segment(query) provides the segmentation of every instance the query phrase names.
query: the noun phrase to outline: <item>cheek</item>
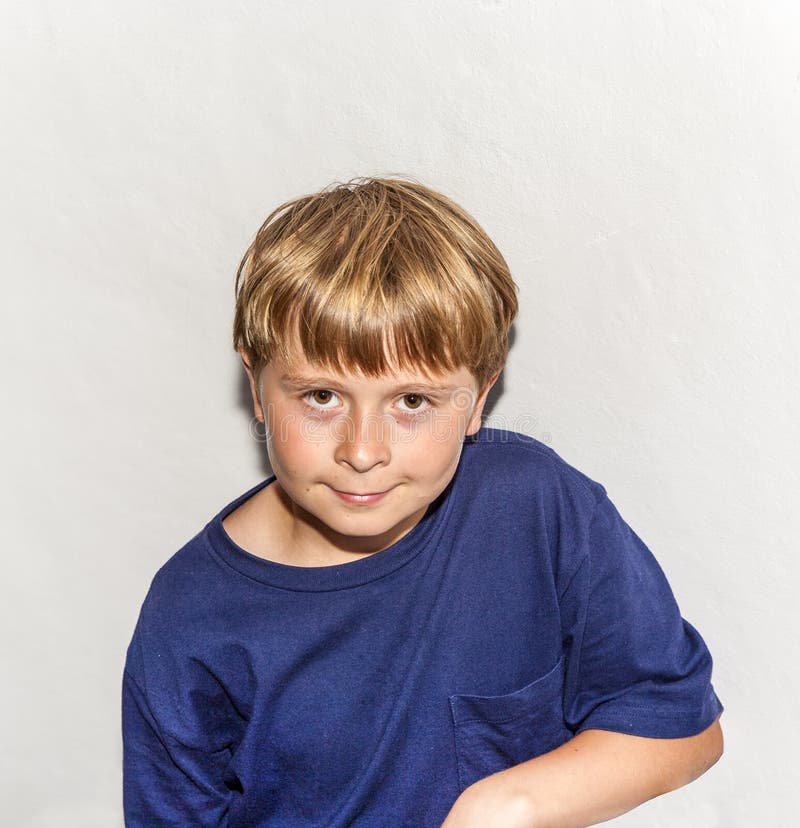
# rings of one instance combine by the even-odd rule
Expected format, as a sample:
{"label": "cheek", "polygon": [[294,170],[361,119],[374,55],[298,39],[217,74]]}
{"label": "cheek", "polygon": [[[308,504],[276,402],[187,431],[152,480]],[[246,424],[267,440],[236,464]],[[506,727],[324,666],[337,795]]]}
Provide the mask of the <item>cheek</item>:
{"label": "cheek", "polygon": [[453,426],[440,421],[428,427],[421,428],[413,440],[408,445],[406,457],[411,462],[421,478],[425,478],[435,481],[443,476],[452,474],[458,462],[463,439]]}
{"label": "cheek", "polygon": [[315,458],[319,453],[321,446],[320,441],[312,434],[304,433],[308,430],[302,428],[303,424],[289,418],[284,418],[281,422],[276,422],[267,439],[267,451],[274,469],[279,469],[294,475],[300,475],[312,466]]}

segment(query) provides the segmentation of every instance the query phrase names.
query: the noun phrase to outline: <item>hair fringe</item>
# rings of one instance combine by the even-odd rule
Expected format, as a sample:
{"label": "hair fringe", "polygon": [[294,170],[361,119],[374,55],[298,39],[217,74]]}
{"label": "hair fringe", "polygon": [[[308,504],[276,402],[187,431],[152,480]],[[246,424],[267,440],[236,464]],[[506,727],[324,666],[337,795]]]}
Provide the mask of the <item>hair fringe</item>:
{"label": "hair fringe", "polygon": [[270,213],[240,261],[235,280],[236,307],[233,329],[233,348],[246,351],[255,372],[276,357],[288,361],[294,343],[298,342],[308,361],[335,370],[348,370],[376,376],[398,367],[416,368],[434,374],[466,366],[481,385],[502,368],[507,355],[509,330],[518,309],[515,285],[503,256],[475,220],[450,199],[416,182],[399,178],[358,178],[282,204]]}

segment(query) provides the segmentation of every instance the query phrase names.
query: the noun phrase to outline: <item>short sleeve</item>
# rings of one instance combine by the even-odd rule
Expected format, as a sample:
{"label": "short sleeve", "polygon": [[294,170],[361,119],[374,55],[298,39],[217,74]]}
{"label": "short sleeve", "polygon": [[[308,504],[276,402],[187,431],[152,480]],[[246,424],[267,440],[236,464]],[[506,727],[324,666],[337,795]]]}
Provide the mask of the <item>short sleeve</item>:
{"label": "short sleeve", "polygon": [[228,824],[228,811],[230,792],[224,781],[225,770],[231,755],[230,749],[208,752],[182,743],[169,733],[169,713],[157,699],[147,692],[138,638],[135,634],[128,651],[122,686],[123,788],[124,815],[126,828],[204,826],[222,828]]}
{"label": "short sleeve", "polygon": [[712,658],[700,634],[681,615],[666,577],[649,549],[625,522],[607,496],[601,496],[585,534],[583,555],[561,598],[562,633],[566,655],[564,701],[564,718],[573,733],[588,729],[601,729],[648,737],[673,738],[696,735],[711,725],[723,710],[711,684]]}

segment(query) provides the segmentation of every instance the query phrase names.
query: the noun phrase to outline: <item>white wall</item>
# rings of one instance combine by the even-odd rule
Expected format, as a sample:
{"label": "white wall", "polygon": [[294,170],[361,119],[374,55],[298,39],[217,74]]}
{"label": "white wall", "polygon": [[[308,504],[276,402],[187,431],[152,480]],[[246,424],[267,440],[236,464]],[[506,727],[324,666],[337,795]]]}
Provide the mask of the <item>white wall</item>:
{"label": "white wall", "polygon": [[248,435],[249,412],[230,335],[234,266],[256,227],[278,201],[357,174],[404,172],[447,192],[476,214],[504,251],[520,284],[523,309],[495,420],[523,426],[607,487],[614,502],[662,561],[685,615],[702,631],[715,656],[715,686],[725,705],[726,756],[699,782],[618,820],[615,825],[699,828],[789,825],[796,784],[791,735],[800,732],[797,616],[798,541],[798,309],[800,177],[800,6],[791,0],[567,3],[550,0],[408,0],[404,3],[219,0],[60,3],[29,0],[0,7],[2,204],[3,468],[3,735],[3,823],[26,827],[121,825],[119,693],[124,651],[154,570],[220,508],[263,475],[260,448]]}

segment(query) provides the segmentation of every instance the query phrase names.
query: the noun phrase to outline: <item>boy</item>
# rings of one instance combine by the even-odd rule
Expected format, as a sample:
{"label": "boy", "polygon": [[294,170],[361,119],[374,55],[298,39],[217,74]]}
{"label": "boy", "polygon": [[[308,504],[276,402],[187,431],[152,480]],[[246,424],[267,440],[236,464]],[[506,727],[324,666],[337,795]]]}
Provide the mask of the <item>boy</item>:
{"label": "boy", "polygon": [[721,754],[720,704],[710,684],[711,658],[699,634],[681,617],[665,578],[649,551],[619,515],[603,488],[532,437],[479,427],[486,396],[505,362],[509,329],[517,310],[515,287],[501,254],[473,219],[451,201],[419,184],[368,178],[282,205],[263,224],[237,273],[234,339],[249,379],[256,418],[265,425],[272,476],[234,500],[160,569],[147,595],[128,653],[123,686],[124,794],[127,826],[280,826],[428,828],[570,828],[600,822],[700,776]]}

